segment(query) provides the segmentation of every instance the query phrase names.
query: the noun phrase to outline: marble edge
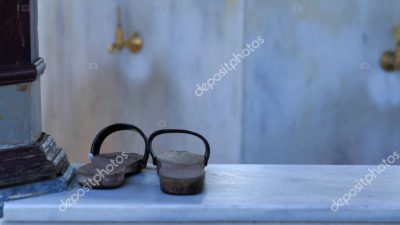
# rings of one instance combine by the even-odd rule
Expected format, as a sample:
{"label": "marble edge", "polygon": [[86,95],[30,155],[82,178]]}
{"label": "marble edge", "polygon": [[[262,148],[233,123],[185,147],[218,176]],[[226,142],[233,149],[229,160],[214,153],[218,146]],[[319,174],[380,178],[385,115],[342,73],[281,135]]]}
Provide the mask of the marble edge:
{"label": "marble edge", "polygon": [[[5,208],[5,214],[4,221],[23,222],[104,222],[110,221],[121,222],[155,222],[159,221],[180,222],[229,221],[243,221],[266,222],[276,221],[300,222],[298,221],[318,222],[322,221],[327,222],[400,222],[400,218],[399,209],[395,208],[390,209],[386,208],[364,208],[366,209],[355,208],[343,209],[338,212],[333,212],[325,207],[318,208],[302,207],[285,207],[277,208],[271,205],[239,206],[215,206],[202,205],[196,206],[190,205],[166,206],[161,204],[148,206],[143,205],[131,206],[122,205],[118,206],[103,205],[103,206],[88,205],[84,207],[71,208],[66,212],[61,212],[48,205],[51,210],[46,210],[46,204],[41,207],[29,207],[13,206]],[[182,213],[182,209],[185,209],[185,213]]]}
{"label": "marble edge", "polygon": [[[34,221],[45,222],[73,222],[84,221],[88,222],[111,221],[133,222],[150,221],[169,221],[173,222],[184,221],[258,221],[262,222],[269,221],[305,221],[316,222],[320,221],[335,222],[380,222],[384,221],[393,222],[400,222],[400,216],[399,212],[400,208],[397,204],[394,206],[378,206],[368,205],[364,206],[359,204],[344,208],[337,212],[330,211],[329,206],[317,204],[306,205],[302,204],[298,205],[291,204],[287,205],[274,205],[266,203],[256,204],[176,204],[153,204],[149,205],[143,204],[125,204],[121,205],[111,204],[98,205],[94,204],[79,205],[70,209],[66,212],[60,212],[54,204],[29,204],[23,203],[11,202],[4,205],[4,221],[30,222]],[[224,167],[239,167],[243,168],[256,167],[269,167],[277,169],[281,166],[288,168],[301,167],[305,165],[257,165],[215,164],[210,167],[221,169]],[[359,165],[355,166],[345,165],[307,165],[311,167],[320,167],[327,168],[338,167],[345,168],[350,167],[355,168],[367,168],[371,165]],[[395,165],[396,169],[400,167]],[[184,215],[181,210],[185,211]]]}

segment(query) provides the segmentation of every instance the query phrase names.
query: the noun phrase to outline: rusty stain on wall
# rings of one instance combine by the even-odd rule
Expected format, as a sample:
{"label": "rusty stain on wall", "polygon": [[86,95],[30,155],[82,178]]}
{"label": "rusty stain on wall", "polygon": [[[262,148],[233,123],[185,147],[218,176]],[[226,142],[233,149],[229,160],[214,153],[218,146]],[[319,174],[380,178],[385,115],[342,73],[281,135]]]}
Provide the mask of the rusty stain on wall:
{"label": "rusty stain on wall", "polygon": [[28,85],[26,84],[18,84],[17,86],[17,90],[20,92],[26,92],[28,89]]}

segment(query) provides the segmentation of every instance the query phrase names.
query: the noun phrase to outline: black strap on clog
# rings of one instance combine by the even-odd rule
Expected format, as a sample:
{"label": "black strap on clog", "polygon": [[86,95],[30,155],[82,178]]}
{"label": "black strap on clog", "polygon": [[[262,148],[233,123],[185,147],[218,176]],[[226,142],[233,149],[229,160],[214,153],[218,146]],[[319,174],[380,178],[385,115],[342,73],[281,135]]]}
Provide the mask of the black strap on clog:
{"label": "black strap on clog", "polygon": [[187,134],[195,136],[202,140],[205,146],[205,150],[204,159],[205,160],[204,165],[207,166],[210,155],[210,146],[207,140],[201,135],[192,131],[179,129],[165,129],[161,130],[158,130],[151,134],[148,140],[148,146],[151,156],[153,160],[153,164],[156,165],[157,163],[157,158],[154,153],[152,146],[152,142],[156,136],[158,136],[162,134],[172,133],[176,133]]}
{"label": "black strap on clog", "polygon": [[145,151],[142,160],[144,167],[146,166],[149,156],[149,152],[147,144],[147,137],[142,130],[135,126],[130,124],[120,123],[116,123],[118,124],[113,124],[102,129],[96,136],[92,144],[91,149],[89,155],[89,160],[91,160],[92,162],[93,157],[99,154],[100,152],[101,146],[105,139],[111,134],[118,131],[127,130],[135,131],[140,134],[140,135],[143,139],[145,143]]}

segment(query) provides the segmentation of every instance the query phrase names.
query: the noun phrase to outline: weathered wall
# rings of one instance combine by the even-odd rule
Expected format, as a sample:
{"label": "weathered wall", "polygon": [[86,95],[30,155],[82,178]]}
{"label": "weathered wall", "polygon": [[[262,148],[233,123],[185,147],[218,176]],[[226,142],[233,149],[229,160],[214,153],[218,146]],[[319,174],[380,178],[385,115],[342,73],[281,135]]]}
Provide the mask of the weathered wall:
{"label": "weathered wall", "polygon": [[336,0],[266,1],[246,1],[244,40],[249,40],[256,35],[264,36],[266,40],[262,51],[257,51],[244,66],[244,97],[243,150],[243,161],[250,163],[370,164],[378,163],[394,151],[400,151],[400,73],[388,74],[380,68],[379,59],[384,50],[394,49],[395,42],[392,29],[400,23],[400,14],[396,12],[400,5],[400,1],[356,0]]}
{"label": "weathered wall", "polygon": [[[92,139],[98,130],[112,122],[131,122],[143,127],[146,133],[163,127],[192,129],[200,132],[210,139],[213,151],[211,161],[219,163],[273,163],[356,164],[377,163],[399,147],[400,103],[400,75],[384,73],[379,66],[379,58],[383,51],[394,47],[392,28],[400,22],[399,1],[361,0],[259,0],[179,1],[169,0],[151,1],[121,0],[117,1],[39,0],[39,27],[41,54],[46,60],[48,68],[43,79],[43,100],[44,130],[55,136],[58,143],[66,149],[72,161],[84,161]],[[219,69],[221,64],[231,59],[231,54],[237,52],[260,35],[266,42],[256,50],[234,71],[217,83],[214,89],[199,97],[194,94],[195,84],[204,82]],[[118,4],[122,7],[124,30],[139,31],[146,42],[141,54],[133,55],[125,51],[111,55],[107,53],[107,47],[113,41],[115,28],[115,9]],[[138,140],[124,134],[107,142],[105,147],[109,150],[125,150],[141,146]],[[188,149],[191,145],[188,139],[176,139],[162,140],[174,148]],[[201,149],[199,142],[193,149]]]}
{"label": "weathered wall", "polygon": [[[240,51],[242,42],[243,2],[239,1],[136,1],[56,0],[39,0],[39,27],[41,56],[45,58],[48,67],[43,78],[43,102],[44,130],[53,135],[59,144],[65,148],[72,161],[85,161],[93,136],[103,127],[114,122],[129,122],[142,127],[147,134],[159,128],[182,128],[195,130],[205,135],[213,148],[211,162],[221,162],[232,163],[240,161],[241,119],[241,80],[240,71],[232,72],[229,78],[224,79],[213,92],[198,98],[194,92],[197,83],[205,82],[219,68],[219,64],[230,57],[232,51]],[[140,54],[134,55],[126,51],[109,55],[106,48],[113,42],[116,25],[116,5],[122,6],[123,24],[125,31],[138,31],[144,39],[144,46]],[[105,150],[130,150],[132,143],[138,149],[144,145],[124,134],[112,138],[105,145]],[[203,149],[199,141],[192,144],[191,139],[166,137],[161,142],[170,144],[163,148],[191,149],[201,153]]]}

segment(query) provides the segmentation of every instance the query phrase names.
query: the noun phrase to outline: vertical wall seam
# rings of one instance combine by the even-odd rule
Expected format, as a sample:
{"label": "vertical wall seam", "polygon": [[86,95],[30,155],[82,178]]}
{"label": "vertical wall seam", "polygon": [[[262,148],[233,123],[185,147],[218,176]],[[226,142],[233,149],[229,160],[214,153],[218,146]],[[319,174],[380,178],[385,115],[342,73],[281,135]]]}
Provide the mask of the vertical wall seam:
{"label": "vertical wall seam", "polygon": [[[240,97],[240,116],[241,120],[239,124],[239,138],[240,136],[239,143],[239,151],[240,157],[239,161],[241,164],[244,163],[245,154],[244,149],[244,115],[245,98],[244,97],[245,93],[245,89],[244,68],[246,64],[246,60],[243,60],[243,64],[240,68],[240,76],[241,82],[240,80],[241,85],[240,92],[241,92]],[[246,1],[244,0],[239,0],[242,2],[241,6],[242,14],[241,35],[241,48],[244,48],[245,43],[244,43],[245,33],[246,5]]]}

